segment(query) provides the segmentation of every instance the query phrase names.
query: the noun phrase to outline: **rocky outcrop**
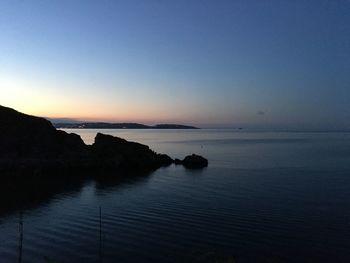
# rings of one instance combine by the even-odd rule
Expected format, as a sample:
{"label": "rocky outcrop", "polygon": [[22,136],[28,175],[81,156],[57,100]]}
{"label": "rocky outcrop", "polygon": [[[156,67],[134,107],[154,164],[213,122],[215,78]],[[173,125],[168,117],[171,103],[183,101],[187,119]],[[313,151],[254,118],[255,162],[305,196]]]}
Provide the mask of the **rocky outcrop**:
{"label": "rocky outcrop", "polygon": [[151,150],[150,150],[148,146],[139,143],[126,141],[125,139],[120,138],[109,135],[98,133],[95,138],[95,142],[91,147],[94,162],[96,166],[110,167],[129,168],[140,170],[148,169],[146,170],[156,169],[162,166],[170,165],[173,161],[170,157],[164,154],[158,154]]}
{"label": "rocky outcrop", "polygon": [[71,134],[55,129],[50,122],[45,119],[24,114],[16,111],[12,109],[0,106],[0,168],[11,166],[19,167],[20,166],[57,165],[59,164],[78,163],[87,157],[87,151],[86,146],[80,137],[75,134]]}
{"label": "rocky outcrop", "polygon": [[208,165],[208,160],[201,156],[194,154],[187,156],[182,161],[182,165],[187,168],[191,169],[195,169],[207,167]]}
{"label": "rocky outcrop", "polygon": [[182,165],[186,168],[191,169],[198,169],[203,168],[208,166],[208,160],[201,156],[194,154],[186,156],[183,160],[181,160],[176,158],[174,161],[174,164],[177,165]]}

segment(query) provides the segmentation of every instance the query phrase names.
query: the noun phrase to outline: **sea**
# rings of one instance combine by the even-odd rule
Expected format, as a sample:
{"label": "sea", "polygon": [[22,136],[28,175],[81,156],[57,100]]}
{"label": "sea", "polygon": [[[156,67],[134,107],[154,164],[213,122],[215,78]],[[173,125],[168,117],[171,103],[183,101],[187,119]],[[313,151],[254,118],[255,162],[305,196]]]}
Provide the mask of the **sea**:
{"label": "sea", "polygon": [[254,131],[222,129],[179,130],[118,130],[70,129],[66,132],[79,134],[87,144],[92,144],[97,131],[145,144],[157,152],[181,159],[192,153],[200,154],[209,160],[209,167],[198,170],[188,170],[181,166],[172,165],[141,176],[106,182],[89,180],[78,186],[61,190],[46,199],[24,208],[0,209],[0,262],[152,262],[156,263],[177,262],[234,262],[239,263],[254,262],[333,262],[350,262],[350,132],[298,132]]}

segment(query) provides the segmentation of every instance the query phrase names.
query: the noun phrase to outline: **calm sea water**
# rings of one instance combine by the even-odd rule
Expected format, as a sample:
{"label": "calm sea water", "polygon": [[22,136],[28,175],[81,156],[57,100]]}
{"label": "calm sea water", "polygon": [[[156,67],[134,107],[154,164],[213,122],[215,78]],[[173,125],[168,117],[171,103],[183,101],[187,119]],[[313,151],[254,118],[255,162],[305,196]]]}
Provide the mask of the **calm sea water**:
{"label": "calm sea water", "polygon": [[[146,144],[156,151],[180,158],[191,153],[197,153],[209,158],[209,167],[202,170],[187,170],[180,166],[163,168],[143,177],[131,178],[120,182],[100,183],[89,181],[79,187],[56,194],[44,202],[28,207],[23,211],[23,247],[22,262],[45,262],[44,257],[59,262],[264,262],[350,262],[350,133],[241,132],[230,130],[101,130],[103,132]],[[18,262],[18,211],[12,211],[0,214],[0,262]],[[97,130],[68,130],[80,134],[87,143],[92,143]],[[100,228],[99,206],[102,210],[102,227]],[[100,243],[100,229],[103,233]]]}

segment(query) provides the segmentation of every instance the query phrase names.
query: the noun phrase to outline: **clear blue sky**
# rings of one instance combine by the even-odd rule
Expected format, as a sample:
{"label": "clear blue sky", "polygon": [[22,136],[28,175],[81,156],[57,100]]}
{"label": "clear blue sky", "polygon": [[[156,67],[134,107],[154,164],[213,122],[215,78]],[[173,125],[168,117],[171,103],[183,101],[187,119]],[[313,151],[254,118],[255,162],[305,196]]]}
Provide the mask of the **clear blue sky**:
{"label": "clear blue sky", "polygon": [[77,118],[90,120],[135,121],[147,123],[170,122],[193,124],[205,127],[268,127],[318,129],[339,129],[350,128],[350,0],[285,1],[281,0],[179,1],[153,0],[101,1],[12,1],[1,0],[0,8],[0,104],[33,114],[44,116]]}

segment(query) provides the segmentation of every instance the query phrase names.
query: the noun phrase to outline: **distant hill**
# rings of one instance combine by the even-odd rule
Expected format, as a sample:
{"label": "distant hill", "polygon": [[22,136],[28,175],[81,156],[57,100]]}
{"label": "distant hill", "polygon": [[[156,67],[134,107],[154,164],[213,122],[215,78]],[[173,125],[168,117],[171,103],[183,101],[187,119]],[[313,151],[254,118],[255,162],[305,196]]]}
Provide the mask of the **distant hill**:
{"label": "distant hill", "polygon": [[52,123],[81,123],[81,121],[75,119],[69,118],[53,118],[43,117],[48,120]]}
{"label": "distant hill", "polygon": [[82,123],[56,123],[52,124],[57,128],[70,129],[199,129],[199,128],[192,126],[183,125],[175,124],[159,124],[152,126],[136,123],[116,123],[94,122],[84,122]]}

